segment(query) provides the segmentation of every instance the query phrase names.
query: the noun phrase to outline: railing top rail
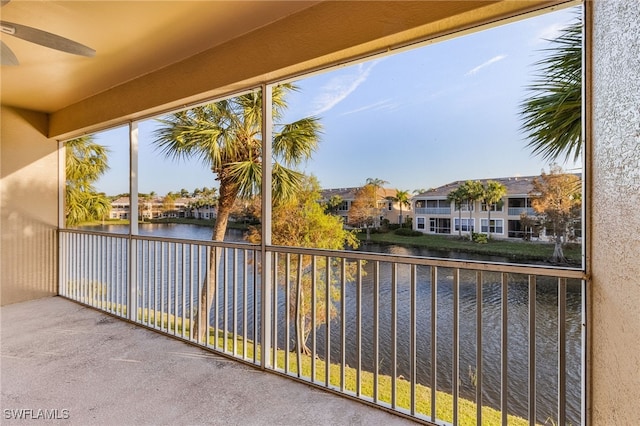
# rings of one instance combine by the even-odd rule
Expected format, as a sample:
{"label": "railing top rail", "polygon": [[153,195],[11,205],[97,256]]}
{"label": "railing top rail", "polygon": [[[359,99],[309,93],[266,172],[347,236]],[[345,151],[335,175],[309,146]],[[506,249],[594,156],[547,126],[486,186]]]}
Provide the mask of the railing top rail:
{"label": "railing top rail", "polygon": [[208,240],[187,239],[168,237],[163,237],[140,235],[136,235],[113,233],[97,231],[70,229],[59,229],[60,233],[81,234],[92,235],[127,239],[130,238],[134,240],[147,241],[153,241],[174,243],[183,244],[196,244],[206,246],[245,249],[259,249],[261,245],[241,242],[224,242]]}
{"label": "railing top rail", "polygon": [[377,253],[366,253],[362,252],[333,250],[280,246],[268,246],[268,251],[280,253],[300,254],[304,255],[338,257],[349,259],[355,259],[426,266],[434,266],[448,268],[466,269],[490,272],[502,272],[529,275],[548,276],[573,279],[586,279],[586,273],[578,268],[571,268],[553,267],[542,265],[522,265],[494,262],[414,256]]}

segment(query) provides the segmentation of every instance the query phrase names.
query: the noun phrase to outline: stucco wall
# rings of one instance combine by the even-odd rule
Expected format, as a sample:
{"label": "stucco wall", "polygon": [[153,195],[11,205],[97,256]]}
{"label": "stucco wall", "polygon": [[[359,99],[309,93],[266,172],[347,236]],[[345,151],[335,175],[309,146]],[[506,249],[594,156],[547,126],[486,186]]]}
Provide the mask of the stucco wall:
{"label": "stucco wall", "polygon": [[8,304],[56,294],[56,232],[58,212],[58,157],[57,142],[45,137],[48,124],[46,115],[34,112],[10,108],[3,106],[1,110],[1,131],[0,170],[1,182],[0,215],[1,242],[0,253],[0,305]]}
{"label": "stucco wall", "polygon": [[593,222],[592,243],[591,356],[592,425],[631,425],[640,423],[640,412],[637,405],[640,391],[640,217],[637,210],[640,205],[640,6],[636,0],[598,0],[593,3],[593,86],[593,149],[592,166],[593,180],[591,209]]}

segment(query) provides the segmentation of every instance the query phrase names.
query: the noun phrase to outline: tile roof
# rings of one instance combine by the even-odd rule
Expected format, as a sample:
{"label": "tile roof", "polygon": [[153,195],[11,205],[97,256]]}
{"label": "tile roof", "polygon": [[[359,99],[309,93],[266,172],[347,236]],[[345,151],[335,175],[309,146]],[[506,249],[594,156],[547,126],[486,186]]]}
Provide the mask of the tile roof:
{"label": "tile roof", "polygon": [[[515,177],[498,178],[484,179],[477,179],[471,181],[478,181],[484,185],[488,181],[496,181],[504,185],[507,189],[507,195],[526,195],[532,190],[533,180],[540,176],[519,176]],[[418,198],[435,197],[447,197],[448,194],[463,184],[467,180],[458,180],[439,187],[430,189],[413,197],[414,199]]]}

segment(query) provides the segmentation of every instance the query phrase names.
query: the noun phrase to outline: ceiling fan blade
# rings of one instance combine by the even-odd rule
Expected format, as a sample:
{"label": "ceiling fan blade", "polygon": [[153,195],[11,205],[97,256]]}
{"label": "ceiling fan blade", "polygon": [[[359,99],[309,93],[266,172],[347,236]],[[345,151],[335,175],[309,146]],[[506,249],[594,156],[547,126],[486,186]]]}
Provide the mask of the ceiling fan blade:
{"label": "ceiling fan blade", "polygon": [[5,43],[0,40],[0,64],[3,66],[15,66],[19,65],[18,60],[15,55],[11,50]]}
{"label": "ceiling fan blade", "polygon": [[76,42],[60,36],[44,31],[30,27],[5,21],[0,21],[2,32],[24,40],[57,50],[73,54],[90,57],[95,55],[95,50]]}

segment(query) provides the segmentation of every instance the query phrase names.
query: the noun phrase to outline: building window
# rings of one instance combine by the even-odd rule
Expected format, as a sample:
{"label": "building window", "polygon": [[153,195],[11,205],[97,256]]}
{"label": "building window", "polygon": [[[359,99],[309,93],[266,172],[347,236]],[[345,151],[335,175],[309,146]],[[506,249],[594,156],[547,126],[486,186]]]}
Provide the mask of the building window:
{"label": "building window", "polygon": [[461,218],[455,218],[454,221],[454,231],[459,232],[457,231],[470,232],[474,232],[475,228],[474,223],[475,225],[475,219],[464,218],[460,219]]}
{"label": "building window", "polygon": [[430,218],[430,226],[429,230],[431,233],[442,234],[451,234],[451,220],[448,218]]}
{"label": "building window", "polygon": [[349,201],[344,201],[338,206],[338,210],[341,211],[347,211],[349,209],[348,202]]}
{"label": "building window", "polygon": [[417,229],[425,229],[425,218],[423,217],[418,217],[417,220]]}
{"label": "building window", "polygon": [[489,233],[504,234],[503,227],[503,219],[491,219],[489,228],[487,227],[488,219],[481,219],[481,232],[484,233],[491,232]]}
{"label": "building window", "polygon": [[[498,201],[500,202],[494,203],[491,206],[491,211],[496,212],[502,212],[504,203],[502,201]],[[482,211],[487,211],[487,205],[484,201],[482,204]]]}
{"label": "building window", "polygon": [[446,200],[427,200],[426,208],[450,208],[450,202]]}

